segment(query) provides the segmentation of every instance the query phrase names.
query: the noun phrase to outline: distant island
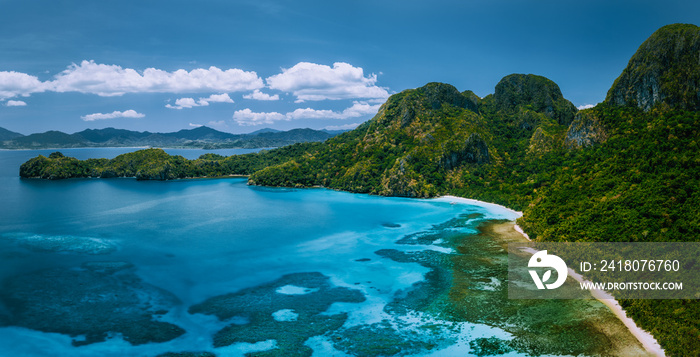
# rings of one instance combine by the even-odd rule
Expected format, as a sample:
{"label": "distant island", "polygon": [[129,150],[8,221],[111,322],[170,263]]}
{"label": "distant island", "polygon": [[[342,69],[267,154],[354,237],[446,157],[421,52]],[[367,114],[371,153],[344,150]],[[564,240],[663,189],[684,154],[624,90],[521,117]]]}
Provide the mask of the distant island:
{"label": "distant island", "polygon": [[54,180],[72,178],[103,178],[132,177],[138,180],[170,180],[177,179],[246,176],[264,167],[280,164],[290,157],[299,154],[301,149],[306,147],[301,144],[294,144],[280,149],[288,154],[278,154],[271,155],[266,149],[261,152],[244,155],[233,155],[228,157],[211,153],[205,154],[194,160],[190,160],[178,155],[169,155],[161,148],[151,148],[123,154],[109,160],[105,158],[81,160],[71,157],[64,156],[61,152],[55,152],[46,157],[41,155],[31,159],[20,166],[20,176],[24,178],[37,178]]}
{"label": "distant island", "polygon": [[[56,179],[75,177],[135,177],[139,179],[168,179],[206,176],[249,175],[249,184],[292,187],[320,186],[340,190],[389,196],[431,197],[449,194],[502,204],[524,212],[518,223],[532,239],[543,241],[605,241],[638,242],[700,240],[700,149],[698,142],[700,127],[700,27],[676,23],[659,29],[644,42],[609,90],[605,101],[592,108],[580,111],[563,96],[557,84],[545,77],[529,74],[506,75],[495,87],[495,93],[479,99],[472,91],[461,92],[449,84],[433,83],[392,95],[373,118],[355,129],[318,143],[301,143],[253,154],[226,157],[209,154],[192,161],[157,150],[138,151],[111,159],[76,160],[57,153],[28,160],[20,169],[20,177]],[[620,300],[627,314],[642,328],[654,334],[667,355],[700,355],[700,300]]]}
{"label": "distant island", "polygon": [[279,147],[304,142],[321,142],[344,131],[334,131],[306,129],[294,129],[287,131],[282,131],[271,129],[263,129],[247,134],[233,134],[220,131],[204,126],[192,129],[184,129],[176,132],[164,133],[141,132],[122,129],[109,128],[101,129],[89,129],[70,134],[59,131],[50,131],[26,135],[0,128],[0,149],[43,149],[93,147],[156,147],[179,148],[198,148],[210,150],[236,148],[264,148]]}

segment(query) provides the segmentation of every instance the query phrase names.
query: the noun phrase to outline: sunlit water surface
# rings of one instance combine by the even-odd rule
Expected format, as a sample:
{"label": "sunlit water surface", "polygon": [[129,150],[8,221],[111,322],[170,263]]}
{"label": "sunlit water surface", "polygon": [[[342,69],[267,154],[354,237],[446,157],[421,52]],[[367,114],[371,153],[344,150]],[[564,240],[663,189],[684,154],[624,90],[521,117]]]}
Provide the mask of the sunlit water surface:
{"label": "sunlit water surface", "polygon": [[[501,330],[483,325],[448,323],[418,311],[390,312],[385,306],[412,289],[413,284],[424,280],[429,268],[414,262],[400,262],[375,253],[380,250],[409,251],[432,250],[441,254],[455,254],[452,249],[437,242],[421,245],[396,244],[402,237],[421,232],[466,213],[483,215],[479,219],[515,219],[517,213],[497,207],[456,204],[447,200],[424,200],[376,197],[319,189],[283,189],[246,186],[246,179],[212,179],[146,182],[129,179],[19,180],[18,165],[37,154],[48,155],[52,150],[0,151],[0,280],[5,281],[1,312],[9,326],[0,328],[1,354],[20,356],[88,356],[155,355],[166,352],[207,351],[222,355],[236,355],[274,348],[308,348],[318,355],[371,354],[374,347],[371,338],[362,338],[363,325],[396,329],[398,337],[410,329],[412,334],[439,334],[407,347],[417,355],[465,355],[473,338],[494,336],[507,340],[510,336]],[[105,320],[130,310],[118,301],[120,293],[135,297],[146,309],[135,314],[180,327],[179,336],[164,342],[128,343],[121,331],[112,331],[101,337],[78,333],[84,320],[72,321],[68,327],[53,323],[63,303],[73,316],[97,300],[114,298],[113,309],[105,313]],[[90,157],[112,157],[135,149],[76,149],[60,150],[66,155],[84,159]],[[282,338],[254,341],[259,335],[234,332],[257,324],[274,330]],[[120,285],[118,290],[105,283],[104,291],[89,290],[90,279]],[[200,150],[166,150],[192,159],[205,152]],[[312,321],[328,327],[316,331],[304,330]],[[242,151],[220,149],[219,154],[228,155]],[[84,329],[102,326],[102,321],[94,321]],[[218,342],[213,338],[223,329],[236,338],[220,333]],[[80,343],[95,336],[101,342]],[[67,331],[71,333],[43,332],[36,329]],[[364,339],[362,346],[345,340]],[[461,228],[464,233],[475,232],[469,228]],[[24,313],[20,320],[10,315]],[[111,329],[121,329],[117,321]],[[273,296],[269,303],[259,302]]]}

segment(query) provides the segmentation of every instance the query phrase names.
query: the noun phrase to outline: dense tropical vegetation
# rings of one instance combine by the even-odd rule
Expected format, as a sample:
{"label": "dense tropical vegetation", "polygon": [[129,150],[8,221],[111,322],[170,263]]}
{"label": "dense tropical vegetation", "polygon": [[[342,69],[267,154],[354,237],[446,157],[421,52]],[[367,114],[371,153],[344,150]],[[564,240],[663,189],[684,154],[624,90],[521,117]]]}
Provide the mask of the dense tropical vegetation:
{"label": "dense tropical vegetation", "polygon": [[95,159],[81,160],[71,157],[66,157],[60,152],[54,152],[47,157],[40,155],[29,160],[20,166],[20,176],[26,178],[58,179],[75,178],[98,178],[133,177],[139,180],[166,180],[192,178],[217,177],[236,175],[248,175],[265,167],[277,165],[282,163],[305,152],[309,148],[319,145],[319,143],[293,144],[270,152],[266,150],[256,153],[227,157],[210,153],[202,155],[197,159],[190,160],[178,155],[169,155],[164,150],[155,148],[140,150],[120,155],[111,160],[105,159]]}
{"label": "dense tropical vegetation", "polygon": [[[642,45],[609,92],[607,100],[595,108],[579,111],[562,96],[557,84],[543,77],[517,74],[505,77],[496,87],[495,93],[480,99],[470,91],[461,93],[448,84],[433,83],[393,95],[371,120],[354,130],[320,143],[298,144],[261,153],[229,157],[207,154],[194,161],[153,149],[122,155],[112,160],[98,159],[79,161],[56,153],[47,158],[40,156],[21,165],[21,177],[61,178],[130,176],[140,179],[166,179],[237,174],[249,175],[250,184],[296,187],[320,186],[348,191],[393,196],[422,197],[450,194],[503,204],[525,212],[519,223],[533,239],[544,241],[700,241],[700,111],[700,64],[696,59],[700,49],[700,28],[692,25],[671,25],[661,29]],[[697,300],[625,300],[620,302],[641,327],[653,333],[669,355],[696,355],[700,353],[700,305]]]}

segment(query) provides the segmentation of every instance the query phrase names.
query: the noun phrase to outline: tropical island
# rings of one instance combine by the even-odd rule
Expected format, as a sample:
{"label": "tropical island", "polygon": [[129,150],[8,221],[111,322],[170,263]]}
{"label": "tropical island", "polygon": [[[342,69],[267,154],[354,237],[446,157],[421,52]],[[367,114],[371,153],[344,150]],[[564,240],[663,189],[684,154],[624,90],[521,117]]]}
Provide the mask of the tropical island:
{"label": "tropical island", "polygon": [[[496,85],[494,94],[480,98],[470,91],[461,92],[449,84],[433,83],[392,95],[374,117],[354,130],[318,143],[301,143],[252,154],[226,157],[210,153],[193,160],[170,155],[157,148],[124,154],[112,159],[91,159],[82,161],[56,153],[31,159],[20,167],[20,177],[42,179],[133,177],[142,180],[155,180],[246,175],[250,185],[294,187],[321,187],[367,194],[423,198],[451,195],[498,203],[524,212],[518,223],[531,238],[540,241],[615,241],[624,242],[697,241],[700,236],[700,152],[697,141],[700,124],[700,27],[678,24],[662,27],[641,45],[608,92],[605,102],[579,112],[550,79],[530,74],[507,75]],[[700,304],[695,300],[621,300],[621,304],[638,325],[654,335],[668,355],[690,355],[700,353]]]}

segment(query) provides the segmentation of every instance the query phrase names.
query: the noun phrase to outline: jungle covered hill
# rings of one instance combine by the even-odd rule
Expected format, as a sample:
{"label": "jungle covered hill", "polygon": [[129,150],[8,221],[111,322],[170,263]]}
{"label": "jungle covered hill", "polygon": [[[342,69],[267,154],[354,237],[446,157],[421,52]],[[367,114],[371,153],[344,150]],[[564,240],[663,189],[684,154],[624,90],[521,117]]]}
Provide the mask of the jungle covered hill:
{"label": "jungle covered hill", "polygon": [[[59,178],[124,176],[145,179],[163,179],[240,174],[249,175],[249,184],[292,187],[318,186],[354,192],[389,196],[430,197],[449,194],[502,204],[525,212],[519,223],[535,241],[608,241],[631,242],[700,240],[700,111],[700,28],[693,25],[676,24],[662,27],[640,46],[618,79],[612,84],[605,101],[594,108],[578,111],[551,79],[531,74],[509,74],[496,85],[494,93],[481,99],[470,91],[461,92],[449,84],[433,83],[392,95],[373,118],[353,130],[319,143],[303,143],[254,154],[226,157],[209,154],[191,161],[155,150],[125,154],[112,160],[98,159],[80,161],[58,154],[34,158],[20,167],[21,177]],[[620,302],[639,326],[652,333],[669,355],[683,356],[700,354],[700,303],[696,300],[626,300]]]}

